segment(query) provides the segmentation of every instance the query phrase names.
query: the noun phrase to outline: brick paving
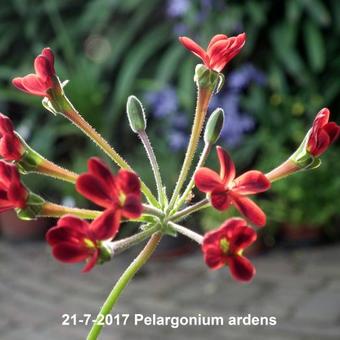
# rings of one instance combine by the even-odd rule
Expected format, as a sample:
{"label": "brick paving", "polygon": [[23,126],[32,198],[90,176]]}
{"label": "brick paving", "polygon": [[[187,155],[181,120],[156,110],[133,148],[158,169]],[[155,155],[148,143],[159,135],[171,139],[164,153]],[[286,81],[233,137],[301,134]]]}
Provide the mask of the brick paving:
{"label": "brick paving", "polygon": [[[186,256],[170,261],[150,261],[123,294],[114,313],[174,316],[190,316],[194,315],[227,316],[276,316],[278,321],[277,326],[202,326],[173,328],[157,326],[134,326],[131,321],[125,326],[107,326],[99,339],[110,340],[202,339],[219,340],[340,340],[340,246],[331,246],[294,251],[280,250],[254,259],[257,269],[257,275],[251,285],[244,285],[233,282],[226,271],[212,272],[207,269],[198,253]],[[71,266],[58,263],[53,260],[46,245],[41,242],[22,243],[17,244],[0,241],[0,338],[4,340],[58,340],[63,339],[72,340],[85,339],[89,326],[82,325],[70,326],[61,326],[63,313],[82,315],[87,313],[95,315],[114,282],[133,257],[132,253],[121,255],[114,261],[98,267],[89,274],[80,274],[80,266]]]}

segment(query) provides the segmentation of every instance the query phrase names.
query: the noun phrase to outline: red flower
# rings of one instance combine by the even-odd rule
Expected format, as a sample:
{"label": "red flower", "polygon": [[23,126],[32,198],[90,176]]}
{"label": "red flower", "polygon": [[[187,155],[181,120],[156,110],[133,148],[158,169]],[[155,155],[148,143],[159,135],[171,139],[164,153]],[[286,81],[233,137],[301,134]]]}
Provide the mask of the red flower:
{"label": "red flower", "polygon": [[204,237],[202,247],[206,264],[211,268],[215,270],[219,269],[225,265],[229,266],[233,278],[240,281],[250,281],[256,273],[255,268],[249,260],[242,255],[243,250],[256,241],[257,236],[254,230],[247,226],[246,221],[240,218],[231,218],[226,221],[217,229],[207,233]]}
{"label": "red flower", "polygon": [[15,165],[8,163],[3,160],[0,160],[0,212],[16,208],[25,208],[28,196],[28,192],[21,182],[19,173]]}
{"label": "red flower", "polygon": [[54,61],[54,56],[52,50],[49,48],[44,48],[41,53],[41,54],[36,57],[34,63],[35,74],[29,74],[23,77],[18,77],[13,79],[12,83],[15,87],[24,92],[34,95],[46,97],[49,97],[48,90],[54,86],[53,77],[55,76]]}
{"label": "red flower", "polygon": [[217,209],[222,211],[227,209],[232,204],[247,218],[256,225],[260,226],[264,226],[266,222],[266,217],[264,213],[253,201],[246,197],[246,195],[254,194],[266,191],[270,188],[270,182],[262,172],[253,170],[247,172],[235,179],[235,167],[233,162],[225,150],[218,146],[216,148],[220,164],[220,175],[208,168],[201,168],[196,172],[194,177],[197,188],[202,192],[210,194],[211,204]]}
{"label": "red flower", "polygon": [[119,221],[117,221],[117,213],[113,210],[107,210],[93,221],[90,223],[77,217],[70,215],[66,215],[58,220],[57,225],[53,227],[47,232],[46,237],[49,244],[52,248],[52,255],[61,262],[72,263],[82,262],[83,260],[88,261],[82,271],[87,272],[93,268],[100,256],[101,242],[107,240],[114,238],[119,230]]}
{"label": "red flower", "polygon": [[189,50],[201,59],[206,67],[217,72],[221,72],[227,63],[238,54],[245,43],[246,37],[245,32],[235,37],[228,37],[222,34],[215,35],[211,40],[206,51],[204,49],[191,39],[187,37],[180,37],[179,39],[182,44]]}
{"label": "red flower", "polygon": [[94,157],[88,161],[88,172],[79,176],[76,185],[78,192],[98,205],[107,209],[115,209],[119,215],[128,218],[139,218],[142,212],[140,180],[136,174],[130,171],[120,169],[117,175],[113,175],[107,165],[99,159]]}
{"label": "red flower", "polygon": [[340,131],[340,126],[333,122],[329,122],[330,111],[326,108],[322,108],[316,116],[315,120],[314,120],[310,136],[307,145],[307,149],[309,153],[315,157],[318,157],[325,152],[332,143],[339,137]]}
{"label": "red flower", "polygon": [[19,139],[15,133],[13,125],[10,119],[6,116],[0,113],[0,155],[6,160],[11,161],[15,160],[17,161],[21,159],[24,149]]}

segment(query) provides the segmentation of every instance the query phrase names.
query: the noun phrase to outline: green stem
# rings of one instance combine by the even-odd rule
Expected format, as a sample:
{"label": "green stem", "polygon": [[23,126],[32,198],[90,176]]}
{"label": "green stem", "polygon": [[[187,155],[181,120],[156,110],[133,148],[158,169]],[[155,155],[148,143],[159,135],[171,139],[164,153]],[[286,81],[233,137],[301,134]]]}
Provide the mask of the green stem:
{"label": "green stem", "polygon": [[99,216],[102,212],[103,211],[90,210],[86,209],[74,208],[64,206],[49,202],[47,202],[42,205],[41,211],[39,213],[38,217],[61,217],[67,214],[71,214],[85,219],[94,219]]}
{"label": "green stem", "polygon": [[152,215],[160,218],[164,217],[164,213],[161,210],[154,207],[150,205],[144,204],[143,205],[143,214]]}
{"label": "green stem", "polygon": [[189,183],[186,188],[186,189],[176,204],[176,209],[180,208],[183,203],[184,203],[191,191],[194,185],[194,176],[197,170],[203,166],[211,150],[212,146],[210,143],[205,144],[205,145],[201,155],[194,172]]}
{"label": "green stem", "polygon": [[290,159],[288,159],[283,163],[276,168],[267,173],[266,176],[270,182],[273,182],[279,180],[297,172],[301,170],[301,169],[295,162]]}
{"label": "green stem", "polygon": [[111,245],[114,255],[116,255],[137,244],[144,240],[160,229],[160,226],[161,225],[157,224],[149,228],[131,236],[111,243]]}
{"label": "green stem", "polygon": [[[120,168],[121,168],[133,171],[130,166],[115,150],[79,113],[65,95],[61,97],[59,96],[55,101],[60,105],[62,112],[62,114],[80,129],[104,151]],[[142,180],[141,183],[141,188],[143,193],[150,203],[156,206],[160,206],[158,202],[149,189]],[[60,104],[60,98],[62,102]]]}
{"label": "green stem", "polygon": [[169,204],[168,211],[171,211],[176,202],[178,196],[185,181],[187,175],[190,169],[194,155],[196,150],[203,126],[209,102],[213,91],[209,88],[203,88],[198,85],[198,92],[196,109],[195,116],[190,139],[185,157],[179,177]]}
{"label": "green stem", "polygon": [[171,219],[171,221],[176,221],[181,219],[191,214],[207,207],[210,206],[210,203],[208,199],[206,198],[176,213],[170,217]]}
{"label": "green stem", "polygon": [[119,298],[122,292],[129,282],[134,276],[137,272],[147,261],[151,256],[155,250],[162,236],[161,232],[156,232],[158,233],[153,234],[144,248],[135,259],[124,272],[115,285],[103,305],[97,317],[96,321],[92,327],[87,337],[87,340],[96,340],[98,337],[103,327],[101,322],[103,317],[104,317],[110,313],[113,307]]}
{"label": "green stem", "polygon": [[158,163],[152,147],[149,139],[145,131],[146,130],[142,130],[138,132],[138,136],[139,136],[143,144],[148,157],[151,165],[155,180],[157,188],[158,197],[158,201],[163,203],[163,207],[165,202],[164,203],[163,186],[161,176]]}
{"label": "green stem", "polygon": [[175,230],[183,235],[184,235],[201,245],[203,241],[203,236],[185,227],[172,222],[169,222],[168,225]]}

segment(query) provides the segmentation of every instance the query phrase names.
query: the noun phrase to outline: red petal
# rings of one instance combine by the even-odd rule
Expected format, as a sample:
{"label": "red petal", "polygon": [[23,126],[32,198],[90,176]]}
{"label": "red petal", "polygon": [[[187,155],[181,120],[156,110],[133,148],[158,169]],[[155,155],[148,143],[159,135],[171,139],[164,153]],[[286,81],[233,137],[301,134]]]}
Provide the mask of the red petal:
{"label": "red petal", "polygon": [[195,42],[191,39],[187,37],[179,37],[179,40],[185,48],[186,48],[200,58],[204,63],[207,67],[208,59],[205,50]]}
{"label": "red petal", "polygon": [[57,226],[62,227],[67,227],[83,232],[84,234],[88,233],[89,227],[89,223],[86,221],[78,217],[71,215],[65,215],[57,221]]}
{"label": "red petal", "polygon": [[51,74],[51,70],[49,61],[45,56],[41,55],[40,55],[36,57],[34,61],[34,68],[37,76],[44,82],[48,80],[53,74]]}
{"label": "red petal", "polygon": [[52,246],[56,245],[60,243],[66,242],[74,244],[83,246],[83,241],[85,237],[86,239],[86,234],[78,229],[75,229],[71,227],[67,226],[55,226],[48,230],[46,234],[46,239],[50,246]]}
{"label": "red petal", "polygon": [[93,269],[94,266],[96,265],[99,254],[99,250],[97,248],[92,255],[92,256],[87,259],[87,263],[86,264],[82,270],[83,273],[88,272]]}
{"label": "red petal", "polygon": [[0,160],[0,181],[8,188],[9,186],[13,181],[20,182],[20,178],[16,165],[7,162],[3,160]]}
{"label": "red petal", "polygon": [[317,129],[317,130],[321,128],[328,123],[330,114],[330,112],[328,108],[324,108],[320,110],[316,116],[313,123],[313,129]]}
{"label": "red petal", "polygon": [[95,157],[93,157],[89,159],[88,164],[88,168],[90,173],[95,176],[100,178],[108,187],[113,189],[114,187],[114,178],[109,167],[99,158]]}
{"label": "red petal", "polygon": [[323,129],[328,135],[330,139],[330,144],[331,144],[336,141],[340,134],[340,126],[338,125],[334,122],[329,122],[331,123],[326,124]]}
{"label": "red petal", "polygon": [[98,205],[103,207],[108,208],[113,206],[115,202],[115,198],[111,196],[111,188],[105,187],[102,181],[95,176],[91,174],[86,173],[79,176],[76,183],[76,187],[77,191],[85,197]]}
{"label": "red petal", "polygon": [[224,236],[230,241],[232,238],[236,229],[247,226],[247,222],[244,219],[240,218],[234,217],[226,220],[219,228],[220,233]]}
{"label": "red petal", "polygon": [[211,203],[214,208],[221,211],[227,210],[229,208],[231,201],[230,197],[229,196],[229,192],[222,187],[215,189],[211,194]]}
{"label": "red petal", "polygon": [[230,195],[232,198],[232,202],[242,215],[243,215],[253,223],[258,226],[264,226],[266,223],[266,216],[264,212],[262,211],[260,207],[251,200],[249,198],[234,194],[231,193]]}
{"label": "red petal", "polygon": [[311,146],[309,149],[310,152],[313,156],[317,157],[319,156],[327,150],[330,144],[330,138],[326,131],[324,129],[320,129],[322,130],[319,130],[317,136],[315,140],[316,144],[312,143],[309,143],[309,146]]}
{"label": "red petal", "polygon": [[26,88],[23,84],[23,78],[21,77],[17,77],[12,80],[13,87],[14,86],[21,91],[25,92],[30,94],[31,92],[28,90]]}
{"label": "red petal", "polygon": [[27,92],[34,95],[43,96],[47,96],[47,95],[46,91],[50,88],[41,82],[40,78],[34,74],[30,74],[22,78],[22,84],[23,88],[25,88]]}
{"label": "red petal", "polygon": [[230,251],[233,253],[237,253],[237,252],[246,248],[256,241],[257,237],[257,235],[255,231],[251,228],[247,226],[242,226],[235,228],[235,229],[231,238],[230,239]]}
{"label": "red petal", "polygon": [[225,257],[223,257],[221,251],[216,247],[203,247],[202,250],[204,254],[204,259],[206,264],[211,268],[215,270],[216,270],[224,266],[225,266]]}
{"label": "red petal", "polygon": [[126,170],[119,170],[119,171],[116,177],[117,184],[121,189],[124,193],[125,195],[132,194],[139,196],[141,195],[140,181],[138,177],[134,172]]}
{"label": "red petal", "polygon": [[49,48],[44,48],[41,53],[44,57],[46,57],[49,63],[49,71],[51,76],[55,74],[54,63],[54,55],[51,49],[48,47]]}
{"label": "red petal", "polygon": [[255,268],[251,262],[246,258],[242,256],[236,256],[238,255],[230,257],[229,256],[228,263],[229,267],[232,275],[235,280],[246,282],[250,281],[254,276],[256,272]]}
{"label": "red petal", "polygon": [[5,159],[9,161],[15,160],[18,161],[20,160],[23,152],[22,151],[21,143],[17,136],[15,134],[6,133],[0,140],[0,155]]}
{"label": "red petal", "polygon": [[223,34],[218,34],[214,36],[210,41],[208,46],[207,51],[209,54],[209,51],[213,45],[217,42],[221,40],[225,40],[228,39],[228,36]]}
{"label": "red petal", "polygon": [[19,182],[14,182],[9,186],[7,196],[8,194],[8,198],[13,204],[16,208],[23,208],[26,206],[27,196],[28,198],[28,193],[25,187]]}
{"label": "red petal", "polygon": [[92,253],[89,248],[71,243],[67,242],[63,242],[56,245],[52,247],[52,253],[55,258],[60,261],[68,263],[75,263],[80,262],[84,260],[89,257]]}
{"label": "red petal", "polygon": [[234,163],[233,162],[229,155],[222,147],[218,146],[217,145],[216,149],[220,165],[220,177],[225,185],[228,186],[228,185],[235,177],[236,172]]}
{"label": "red petal", "polygon": [[14,128],[11,119],[5,115],[4,116],[1,112],[0,115],[0,130],[1,134],[9,133],[13,134],[14,130]]}
{"label": "red petal", "polygon": [[203,167],[199,169],[195,172],[194,179],[196,187],[202,192],[207,193],[213,192],[212,191],[217,187],[223,186],[220,178],[218,174],[214,171],[208,168]]}
{"label": "red petal", "polygon": [[91,223],[90,228],[92,236],[96,240],[106,240],[111,239],[115,237],[119,230],[120,224],[120,218],[121,216],[119,210],[109,209],[111,210],[107,210],[98,217]]}
{"label": "red petal", "polygon": [[232,190],[240,194],[245,195],[253,194],[263,192],[269,189],[271,185],[270,181],[267,178],[262,172],[254,170],[245,173],[234,180],[234,186]]}
{"label": "red petal", "polygon": [[124,217],[131,219],[138,218],[141,216],[143,209],[140,196],[135,194],[131,194],[126,197],[124,205],[122,208],[122,213]]}

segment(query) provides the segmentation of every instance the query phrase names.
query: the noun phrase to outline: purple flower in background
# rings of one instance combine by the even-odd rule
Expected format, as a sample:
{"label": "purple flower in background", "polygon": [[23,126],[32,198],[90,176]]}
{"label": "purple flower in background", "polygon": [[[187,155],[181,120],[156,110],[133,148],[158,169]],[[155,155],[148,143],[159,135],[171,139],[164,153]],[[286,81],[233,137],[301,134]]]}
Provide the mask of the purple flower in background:
{"label": "purple flower in background", "polygon": [[177,112],[178,108],[178,101],[175,89],[171,87],[166,87],[166,88],[156,91],[149,92],[145,95],[145,99],[152,108],[152,114],[157,118],[164,117]]}
{"label": "purple flower in background", "polygon": [[174,18],[183,17],[189,9],[190,7],[190,1],[188,0],[168,0],[167,3],[167,7],[166,12],[168,17]]}
{"label": "purple flower in background", "polygon": [[184,149],[187,146],[189,138],[188,134],[185,132],[174,129],[175,130],[170,131],[168,138],[169,145],[172,150],[177,151]]}
{"label": "purple flower in background", "polygon": [[252,83],[262,86],[266,84],[266,80],[265,75],[250,64],[247,64],[231,72],[230,72],[225,89],[218,97],[213,97],[211,103],[211,107],[221,107],[224,109],[226,116],[226,121],[221,133],[221,139],[230,147],[235,147],[241,144],[242,141],[245,134],[251,131],[255,128],[255,120],[249,114],[241,111],[241,104],[242,92]]}

